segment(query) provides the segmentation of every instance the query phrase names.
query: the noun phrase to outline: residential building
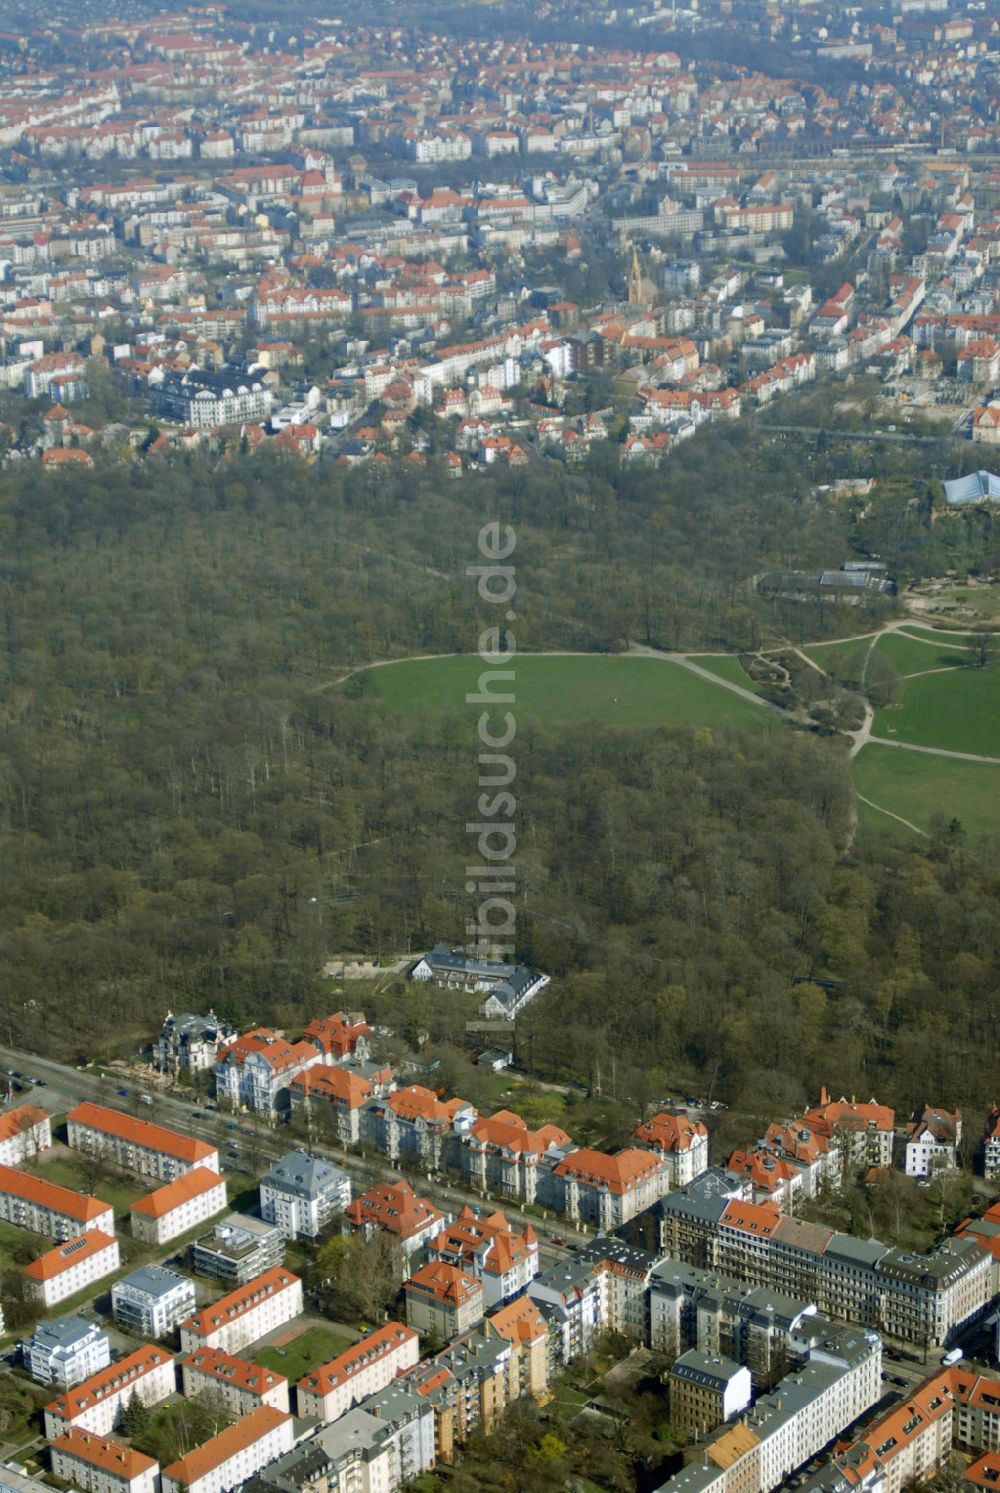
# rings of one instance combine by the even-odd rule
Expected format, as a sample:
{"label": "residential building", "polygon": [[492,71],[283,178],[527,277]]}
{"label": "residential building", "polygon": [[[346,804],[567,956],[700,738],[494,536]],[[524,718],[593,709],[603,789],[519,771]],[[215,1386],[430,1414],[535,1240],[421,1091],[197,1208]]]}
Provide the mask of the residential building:
{"label": "residential building", "polygon": [[428,1246],[433,1238],[450,1222],[450,1218],[426,1200],[416,1195],[409,1183],[401,1180],[394,1183],[378,1182],[366,1193],[352,1201],[344,1211],[344,1222],[349,1229],[370,1234],[377,1229],[390,1234],[408,1256]]}
{"label": "residential building", "polygon": [[296,1386],[296,1406],[299,1417],[312,1416],[324,1422],[334,1421],[370,1396],[389,1385],[397,1376],[413,1367],[419,1361],[419,1339],[415,1330],[398,1322],[392,1322],[373,1332],[326,1364],[304,1376]]}
{"label": "residential building", "polygon": [[49,1451],[51,1471],[69,1485],[88,1493],[159,1493],[159,1464],[152,1458],[126,1445],[78,1428],[71,1428],[58,1437],[51,1445]]}
{"label": "residential building", "polygon": [[211,1010],[204,1016],[188,1013],[177,1016],[168,1011],[160,1034],[153,1045],[153,1061],[159,1070],[177,1075],[185,1071],[193,1073],[209,1071],[214,1065],[219,1048],[233,1041],[239,1034],[226,1022],[221,1020]]}
{"label": "residential building", "polygon": [[914,1115],[906,1131],[904,1158],[904,1170],[908,1176],[922,1178],[944,1170],[955,1170],[957,1162],[957,1149],[962,1139],[961,1111],[950,1112],[924,1104]]}
{"label": "residential building", "polygon": [[750,1370],[723,1356],[712,1356],[690,1348],[676,1359],[669,1373],[669,1403],[671,1424],[688,1437],[702,1437],[746,1408],[751,1399],[752,1386]]}
{"label": "residential building", "polygon": [[994,1106],[987,1115],[978,1155],[978,1168],[983,1176],[990,1181],[1000,1175],[1000,1107]]}
{"label": "residential building", "polygon": [[291,1415],[263,1405],[162,1470],[161,1478],[162,1493],[219,1493],[242,1486],[264,1467],[291,1449],[294,1438]]}
{"label": "residential building", "polygon": [[262,1178],[260,1186],[260,1210],[265,1222],[274,1223],[284,1239],[316,1238],[334,1217],[346,1208],[351,1198],[350,1180],[346,1172],[326,1161],[299,1150],[290,1153],[274,1164]]}
{"label": "residential building", "polygon": [[30,1263],[22,1270],[30,1290],[49,1308],[74,1296],[118,1269],[120,1262],[118,1239],[98,1229],[93,1229],[59,1245]]}
{"label": "residential building", "polygon": [[483,1314],[483,1289],[479,1280],[456,1266],[434,1259],[418,1269],[403,1285],[407,1323],[419,1333],[446,1342],[469,1331],[481,1321]]}
{"label": "residential building", "polygon": [[133,1393],[147,1406],[157,1403],[175,1390],[176,1382],[173,1360],[168,1351],[155,1345],[146,1344],[51,1401],[44,1409],[45,1435],[50,1441],[73,1427],[106,1436],[114,1430],[121,1412]]}
{"label": "residential building", "polygon": [[486,1318],[483,1324],[483,1331],[497,1334],[512,1346],[512,1371],[516,1381],[516,1395],[521,1396],[529,1395],[537,1401],[542,1401],[547,1396],[549,1383],[548,1328],[540,1307],[525,1294],[500,1307]]}
{"label": "residential building", "polygon": [[430,981],[438,986],[485,994],[486,998],[480,1008],[483,1015],[512,1019],[549,983],[549,977],[525,966],[472,957],[443,943],[439,943],[414,965],[409,977],[418,981]]}
{"label": "residential building", "polygon": [[311,1042],[319,1049],[325,1062],[335,1064],[352,1056],[361,1061],[368,1061],[371,1055],[370,1046],[371,1028],[366,1024],[363,1013],[335,1012],[330,1017],[315,1019],[303,1031],[303,1040]]}
{"label": "residential building", "polygon": [[543,1176],[574,1146],[568,1134],[555,1125],[545,1125],[532,1132],[521,1117],[512,1111],[501,1110],[491,1116],[478,1118],[461,1137],[460,1165],[467,1183],[485,1193],[495,1191],[512,1200],[532,1204],[538,1199]]}
{"label": "residential building", "polygon": [[132,1205],[130,1212],[132,1236],[146,1243],[163,1244],[184,1234],[225,1209],[227,1202],[226,1179],[208,1168],[198,1167],[155,1190]]}
{"label": "residential building", "polygon": [[195,1272],[229,1286],[242,1286],[272,1270],[283,1262],[285,1242],[277,1226],[249,1215],[229,1214],[215,1224],[211,1232],[198,1238],[191,1246],[191,1263]]}
{"label": "residential building", "polygon": [[666,1166],[666,1179],[670,1191],[686,1185],[709,1166],[708,1130],[702,1121],[692,1120],[684,1110],[670,1112],[659,1112],[644,1122],[632,1133],[637,1145],[650,1149],[660,1156]]}
{"label": "residential building", "polygon": [[0,1165],[16,1167],[20,1163],[34,1160],[40,1152],[49,1148],[52,1143],[49,1117],[41,1108],[26,1103],[9,1110],[0,1115]]}
{"label": "residential building", "polygon": [[339,1146],[346,1147],[356,1144],[361,1139],[360,1122],[363,1107],[374,1093],[373,1084],[362,1075],[328,1062],[307,1070],[291,1081],[289,1092],[291,1112],[294,1117],[303,1117],[307,1126],[315,1126],[316,1133],[321,1136],[326,1132]]}
{"label": "residential building", "polygon": [[241,1348],[294,1319],[302,1311],[303,1297],[301,1279],[282,1267],[278,1267],[240,1287],[187,1319],[180,1324],[181,1351],[189,1353],[203,1346],[219,1348],[230,1353],[237,1353]]}
{"label": "residential building", "polygon": [[648,1296],[653,1271],[658,1262],[658,1256],[636,1247],[619,1238],[600,1235],[592,1241],[581,1245],[576,1252],[576,1259],[583,1265],[606,1272],[606,1327],[638,1342],[646,1341],[648,1328]]}
{"label": "residential building", "polygon": [[196,1303],[195,1287],[193,1281],[163,1267],[151,1264],[140,1267],[114,1284],[111,1295],[113,1317],[118,1325],[138,1336],[151,1340],[168,1336],[178,1324],[192,1313]]}
{"label": "residential building", "polygon": [[321,1425],[316,1434],[262,1471],[259,1487],[281,1493],[306,1493],[321,1486],[329,1493],[390,1493],[432,1467],[436,1459],[435,1416],[433,1404],[404,1381],[396,1380],[332,1423]]}
{"label": "residential building", "polygon": [[229,1414],[242,1417],[265,1405],[286,1413],[290,1411],[288,1379],[283,1375],[218,1349],[205,1347],[197,1349],[181,1361],[182,1391],[187,1398],[194,1398],[203,1393],[211,1393],[221,1397]]}
{"label": "residential building", "polygon": [[856,1167],[886,1167],[892,1164],[895,1127],[895,1112],[872,1099],[866,1103],[845,1099],[831,1100],[824,1086],[821,1092],[819,1104],[806,1112],[803,1118],[806,1124],[833,1139],[846,1162]]}
{"label": "residential building", "polygon": [[22,1357],[25,1368],[36,1381],[67,1390],[110,1364],[110,1345],[107,1335],[97,1324],[79,1316],[67,1316],[37,1324],[31,1337],[22,1345]]}
{"label": "residential building", "polygon": [[322,1063],[323,1057],[316,1044],[305,1040],[292,1044],[270,1031],[260,1028],[246,1034],[220,1050],[214,1068],[216,1096],[233,1109],[243,1108],[269,1115],[288,1107],[288,1090],[293,1080],[306,1070]]}
{"label": "residential building", "polygon": [[551,1174],[559,1185],[553,1188],[554,1206],[573,1220],[594,1223],[602,1232],[610,1232],[655,1204],[669,1191],[669,1170],[658,1154],[637,1147],[627,1149],[612,1155],[589,1148],[576,1149],[555,1164]]}
{"label": "residential building", "polygon": [[537,1306],[548,1328],[549,1368],[550,1375],[560,1372],[570,1360],[585,1353],[608,1324],[608,1272],[587,1262],[579,1262],[575,1258],[558,1262],[534,1278],[528,1288],[528,1296]]}
{"label": "residential building", "polygon": [[445,1102],[428,1089],[418,1085],[393,1090],[383,1097],[372,1097],[363,1107],[360,1118],[361,1138],[369,1140],[395,1164],[403,1158],[412,1160],[425,1171],[437,1171],[446,1159],[445,1148],[449,1139],[465,1135],[475,1121],[477,1112],[471,1104],[457,1097]]}
{"label": "residential building", "polygon": [[514,1234],[502,1212],[495,1212],[481,1217],[468,1205],[463,1207],[454,1222],[428,1242],[428,1254],[455,1265],[478,1279],[482,1285],[484,1310],[488,1310],[520,1294],[539,1271],[538,1239],[531,1225],[526,1223],[523,1234]]}
{"label": "residential building", "polygon": [[62,1241],[73,1240],[83,1232],[95,1230],[109,1236],[114,1234],[114,1210],[105,1202],[7,1166],[0,1165],[0,1220]]}
{"label": "residential building", "polygon": [[90,1155],[106,1157],[125,1169],[169,1182],[198,1167],[219,1173],[219,1158],[217,1148],[203,1141],[94,1103],[84,1102],[67,1114],[68,1144]]}
{"label": "residential building", "polygon": [[158,385],[152,385],[150,391],[154,413],[196,430],[208,430],[224,425],[267,421],[272,405],[272,389],[261,378],[244,369],[226,368],[218,371],[192,367],[182,372],[168,372]]}

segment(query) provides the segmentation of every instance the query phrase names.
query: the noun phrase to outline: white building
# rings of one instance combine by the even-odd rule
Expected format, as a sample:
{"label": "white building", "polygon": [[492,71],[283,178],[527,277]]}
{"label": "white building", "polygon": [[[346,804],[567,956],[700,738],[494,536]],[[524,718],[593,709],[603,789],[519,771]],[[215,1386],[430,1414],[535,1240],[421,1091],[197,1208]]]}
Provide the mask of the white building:
{"label": "white building", "polygon": [[323,1053],[312,1043],[305,1040],[292,1044],[267,1029],[257,1029],[241,1037],[220,1051],[214,1069],[216,1096],[233,1109],[246,1108],[258,1113],[271,1114],[287,1101],[287,1091],[293,1079],[306,1070],[324,1061]]}
{"label": "white building", "polygon": [[955,1170],[957,1162],[957,1150],[962,1134],[961,1112],[954,1113],[924,1105],[916,1112],[907,1128],[904,1161],[905,1175],[922,1178],[938,1172]]}
{"label": "white building", "polygon": [[114,1284],[111,1294],[113,1316],[118,1325],[146,1339],[164,1338],[195,1309],[196,1299],[194,1281],[157,1265],[147,1265],[139,1268]]}
{"label": "white building", "polygon": [[219,1173],[219,1158],[217,1148],[197,1139],[96,1104],[84,1102],[68,1113],[67,1124],[69,1145],[88,1154],[108,1157],[124,1168],[168,1182],[194,1169],[201,1167]]}
{"label": "white building", "polygon": [[225,1209],[227,1205],[227,1192],[225,1179],[205,1167],[199,1167],[158,1188],[131,1206],[131,1224],[133,1236],[146,1243],[162,1244],[182,1235]]}
{"label": "white building", "polygon": [[50,1447],[51,1471],[71,1486],[87,1493],[158,1493],[160,1466],[154,1459],[128,1446],[84,1430],[72,1429],[63,1433]]}
{"label": "white building", "polygon": [[367,1397],[386,1387],[399,1374],[414,1366],[419,1360],[419,1336],[412,1328],[397,1322],[391,1322],[343,1352],[335,1359],[306,1375],[296,1386],[297,1415],[315,1417],[325,1422],[334,1421]]}
{"label": "white building", "polygon": [[293,1442],[293,1423],[290,1415],[264,1405],[164,1469],[161,1478],[162,1493],[219,1493],[240,1487],[264,1467],[291,1449]]}
{"label": "white building", "polygon": [[657,1113],[638,1127],[633,1134],[637,1144],[653,1151],[660,1156],[666,1165],[669,1188],[673,1191],[688,1184],[696,1176],[706,1170],[709,1164],[708,1130],[703,1122],[691,1119],[685,1111]]}
{"label": "white building", "polygon": [[288,1379],[283,1375],[234,1355],[212,1348],[199,1348],[181,1362],[182,1386],[184,1395],[189,1398],[208,1392],[221,1396],[230,1414],[242,1417],[265,1405],[286,1413],[290,1410]]}
{"label": "white building", "polygon": [[95,1323],[78,1316],[68,1316],[38,1323],[31,1338],[24,1343],[22,1350],[24,1366],[36,1381],[66,1389],[78,1384],[110,1363],[110,1344],[106,1333]]}
{"label": "white building", "polygon": [[9,1222],[25,1229],[61,1240],[73,1240],[82,1233],[96,1230],[108,1235],[114,1235],[114,1211],[107,1203],[7,1166],[0,1165],[0,1221]]}
{"label": "white building", "polygon": [[52,1143],[49,1117],[44,1111],[30,1104],[22,1104],[0,1115],[0,1164],[13,1167],[26,1160],[32,1160],[42,1151],[50,1147]]}
{"label": "white building", "polygon": [[305,1486],[313,1482],[313,1471],[318,1455],[322,1460],[325,1493],[390,1493],[432,1467],[435,1461],[435,1413],[429,1399],[407,1388],[405,1380],[397,1380],[333,1423],[321,1426],[315,1436],[264,1471],[263,1483],[279,1489]]}
{"label": "white building", "polygon": [[44,1254],[24,1268],[24,1274],[33,1293],[49,1308],[72,1297],[118,1269],[120,1262],[119,1246],[116,1238],[100,1230],[92,1230],[69,1240]]}
{"label": "white building", "polygon": [[156,1404],[176,1390],[176,1380],[173,1359],[165,1349],[146,1343],[130,1355],[116,1362],[50,1402],[44,1409],[45,1435],[51,1441],[72,1427],[107,1436],[114,1430],[119,1415],[134,1392],[146,1406]]}
{"label": "white building", "polygon": [[300,1149],[290,1153],[274,1164],[260,1181],[260,1211],[264,1220],[275,1224],[285,1239],[316,1238],[333,1216],[344,1210],[351,1201],[350,1179],[345,1171]]}
{"label": "white building", "polygon": [[210,1011],[206,1016],[191,1014],[176,1015],[168,1011],[159,1037],[153,1045],[153,1060],[161,1071],[177,1074],[182,1071],[197,1072],[209,1071],[214,1065],[219,1048],[235,1039],[238,1032]]}
{"label": "white building", "polygon": [[302,1312],[303,1296],[301,1279],[279,1266],[223,1297],[212,1305],[193,1315],[180,1325],[181,1350],[188,1354],[203,1346],[219,1348],[229,1353],[238,1353],[241,1348],[291,1321]]}

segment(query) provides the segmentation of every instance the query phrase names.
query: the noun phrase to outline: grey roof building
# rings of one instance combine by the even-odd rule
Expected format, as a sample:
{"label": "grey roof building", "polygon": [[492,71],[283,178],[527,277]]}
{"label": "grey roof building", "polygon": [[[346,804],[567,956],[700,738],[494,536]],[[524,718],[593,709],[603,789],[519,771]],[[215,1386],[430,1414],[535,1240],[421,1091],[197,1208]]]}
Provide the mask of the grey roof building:
{"label": "grey roof building", "polygon": [[188,1278],[157,1265],[145,1265],[113,1284],[111,1295],[114,1319],[121,1326],[147,1339],[164,1337],[195,1310],[196,1296],[194,1283]]}
{"label": "grey roof building", "polygon": [[192,1268],[199,1274],[219,1281],[229,1286],[245,1284],[282,1263],[284,1255],[284,1240],[279,1230],[274,1224],[249,1215],[232,1213],[218,1221],[210,1232],[196,1240],[191,1247]]}
{"label": "grey roof building", "polygon": [[301,1150],[291,1152],[274,1164],[262,1179],[260,1189],[261,1214],[265,1221],[275,1224],[285,1239],[292,1240],[302,1237],[315,1238],[336,1214],[351,1202],[350,1180],[346,1172],[326,1161]]}

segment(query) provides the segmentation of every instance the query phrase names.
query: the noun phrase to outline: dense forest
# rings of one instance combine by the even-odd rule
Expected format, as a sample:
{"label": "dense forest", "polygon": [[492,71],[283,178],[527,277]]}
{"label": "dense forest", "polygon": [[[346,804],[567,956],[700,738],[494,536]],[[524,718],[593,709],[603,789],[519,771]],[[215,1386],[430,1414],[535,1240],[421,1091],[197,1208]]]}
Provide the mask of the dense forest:
{"label": "dense forest", "polygon": [[[572,472],[557,462],[457,482],[437,471],[356,470],[236,453],[212,466],[197,457],[49,477],[10,469],[0,477],[0,713],[0,960],[9,1038],[72,1059],[136,1046],[170,1007],[214,1006],[238,1020],[294,1023],[317,1006],[316,977],[328,953],[348,948],[383,953],[461,937],[468,911],[466,819],[476,794],[475,717],[390,713],[360,663],[409,654],[473,650],[489,615],[466,574],[484,521],[516,525],[520,649],[618,650],[630,639],[686,649],[734,648],[859,630],[859,612],[765,599],[751,583],[762,570],[825,566],[877,548],[903,576],[996,566],[996,541],[981,514],[931,523],[934,486],[914,454],[879,458],[860,446],[812,450],[742,426],[697,438],[667,470],[623,471],[610,448]],[[854,838],[853,794],[842,745],[782,728],[748,736],[703,730],[555,729],[518,721],[519,954],[553,973],[552,989],[519,1024],[519,1049],[537,1071],[594,1083],[600,1058],[614,1049],[619,1084],[635,1095],[686,1075],[718,1094],[798,1103],[822,1083],[904,1104],[925,1096],[979,1106],[994,1098],[995,974],[1000,937],[998,848],[943,825],[928,844]],[[816,487],[867,463],[882,481],[863,509],[816,494]]]}

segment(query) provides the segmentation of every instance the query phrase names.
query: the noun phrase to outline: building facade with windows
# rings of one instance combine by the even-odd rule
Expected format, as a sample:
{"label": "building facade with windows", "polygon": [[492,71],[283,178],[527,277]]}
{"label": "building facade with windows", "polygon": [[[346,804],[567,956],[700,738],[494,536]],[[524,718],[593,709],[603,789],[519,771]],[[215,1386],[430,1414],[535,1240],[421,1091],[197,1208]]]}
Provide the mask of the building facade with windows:
{"label": "building facade with windows", "polygon": [[112,1309],[115,1322],[130,1332],[150,1340],[167,1337],[180,1322],[189,1316],[195,1307],[196,1297],[194,1281],[158,1265],[144,1265],[113,1284],[111,1295]]}
{"label": "building facade with windows", "polygon": [[203,1141],[87,1101],[67,1114],[68,1145],[89,1155],[106,1157],[128,1170],[169,1182],[198,1167],[219,1173],[219,1157],[217,1148]]}

